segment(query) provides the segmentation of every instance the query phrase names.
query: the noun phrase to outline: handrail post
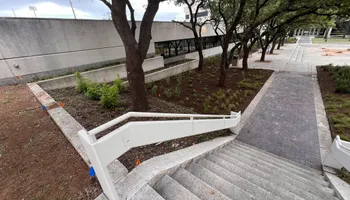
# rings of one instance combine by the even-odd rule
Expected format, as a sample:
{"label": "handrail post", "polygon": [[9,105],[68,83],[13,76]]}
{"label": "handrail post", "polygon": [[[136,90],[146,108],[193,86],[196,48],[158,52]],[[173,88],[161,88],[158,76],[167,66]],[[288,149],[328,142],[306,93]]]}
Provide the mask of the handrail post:
{"label": "handrail post", "polygon": [[104,166],[100,161],[98,153],[97,153],[93,143],[91,143],[90,138],[91,134],[89,137],[87,130],[79,130],[78,134],[83,144],[85,150],[88,156],[90,163],[93,168],[105,195],[111,200],[118,200],[120,199],[114,186],[114,184],[108,170],[107,166]]}

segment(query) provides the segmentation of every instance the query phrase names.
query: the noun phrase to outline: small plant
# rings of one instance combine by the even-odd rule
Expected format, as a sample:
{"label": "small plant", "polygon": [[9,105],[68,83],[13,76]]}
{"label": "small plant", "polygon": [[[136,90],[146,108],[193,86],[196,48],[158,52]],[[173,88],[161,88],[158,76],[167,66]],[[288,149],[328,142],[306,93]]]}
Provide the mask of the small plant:
{"label": "small plant", "polygon": [[120,98],[118,88],[116,85],[108,86],[107,84],[106,86],[101,88],[102,95],[100,101],[104,108],[113,108],[117,106],[120,102]]}
{"label": "small plant", "polygon": [[218,107],[216,106],[214,106],[212,112],[214,113],[218,113],[219,111]]}
{"label": "small plant", "polygon": [[87,89],[89,84],[89,80],[86,78],[82,77],[80,73],[78,72],[79,71],[75,72],[75,75],[77,79],[76,91],[79,93],[83,93],[86,92]]}
{"label": "small plant", "polygon": [[154,85],[151,90],[151,92],[153,96],[157,96],[158,92],[158,86],[156,85]]}
{"label": "small plant", "polygon": [[220,109],[225,109],[226,108],[226,104],[225,103],[221,103],[220,107],[222,108]]}
{"label": "small plant", "polygon": [[222,100],[224,99],[226,95],[225,94],[223,90],[222,89],[218,89],[220,90],[217,92],[217,99]]}
{"label": "small plant", "polygon": [[125,87],[122,83],[122,81],[119,76],[119,74],[116,80],[114,80],[114,86],[115,84],[118,88],[119,92],[125,92],[126,88]]}
{"label": "small plant", "polygon": [[101,85],[97,83],[90,83],[87,88],[86,92],[83,94],[86,96],[90,99],[93,100],[100,100],[101,96],[102,96],[101,91]]}
{"label": "small plant", "polygon": [[193,88],[193,85],[191,84],[189,84],[189,88]]}
{"label": "small plant", "polygon": [[181,88],[182,87],[179,86],[175,87],[175,88],[173,92],[173,96],[177,99],[180,98],[181,92]]}
{"label": "small plant", "polygon": [[206,98],[203,104],[204,112],[204,113],[208,113],[210,108],[211,108],[210,103],[210,98]]}
{"label": "small plant", "polygon": [[166,85],[169,86],[170,86],[170,79],[171,81],[170,77],[166,77],[168,78],[165,78]]}
{"label": "small plant", "polygon": [[246,79],[243,80],[237,83],[237,86],[240,88],[254,89],[255,90],[260,88],[261,87],[261,83],[260,82],[256,82]]}
{"label": "small plant", "polygon": [[177,83],[180,84],[181,84],[182,80],[182,74],[178,74],[176,77]]}
{"label": "small plant", "polygon": [[334,68],[335,67],[331,64],[327,65],[325,65],[321,67],[324,71],[331,72]]}
{"label": "small plant", "polygon": [[336,91],[342,93],[350,93],[350,68],[346,66],[347,67],[338,67],[334,68],[332,75],[333,79],[334,78],[336,85]]}
{"label": "small plant", "polygon": [[244,93],[244,97],[246,97],[253,94],[253,91],[249,90],[245,90]]}
{"label": "small plant", "polygon": [[164,91],[164,93],[167,99],[171,99],[173,95],[173,90],[170,88],[165,88]]}

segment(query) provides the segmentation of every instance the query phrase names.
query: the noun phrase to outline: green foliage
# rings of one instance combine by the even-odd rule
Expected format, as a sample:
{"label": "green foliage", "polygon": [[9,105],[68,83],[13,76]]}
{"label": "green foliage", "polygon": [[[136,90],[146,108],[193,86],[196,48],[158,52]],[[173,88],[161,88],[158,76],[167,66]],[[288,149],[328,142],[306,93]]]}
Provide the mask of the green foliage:
{"label": "green foliage", "polygon": [[165,88],[164,91],[164,93],[167,99],[171,99],[173,96],[173,90],[170,88]]}
{"label": "green foliage", "polygon": [[180,98],[181,93],[181,89],[180,85],[177,85],[174,90],[173,92],[173,96],[177,99]]}
{"label": "green foliage", "polygon": [[125,87],[122,83],[122,81],[119,76],[119,74],[116,80],[114,80],[114,85],[118,87],[119,92],[125,92],[126,88]]}
{"label": "green foliage", "polygon": [[255,90],[260,88],[262,84],[261,83],[252,81],[252,80],[245,79],[237,83],[237,86],[240,88],[254,89]]}
{"label": "green foliage", "polygon": [[182,80],[182,74],[178,74],[176,77],[177,83],[180,84],[181,84]]}
{"label": "green foliage", "polygon": [[151,92],[153,96],[157,96],[158,92],[158,86],[156,85],[154,85],[151,90]]}
{"label": "green foliage", "polygon": [[113,108],[117,106],[120,102],[120,99],[118,87],[115,85],[110,86],[104,85],[105,86],[101,88],[101,92],[102,94],[101,99],[100,101],[104,108]]}
{"label": "green foliage", "polygon": [[286,43],[296,43],[297,41],[298,40],[294,37],[289,37],[286,41]]}
{"label": "green foliage", "polygon": [[205,65],[209,65],[208,66],[217,64],[219,63],[221,59],[220,55],[215,55],[217,56],[211,56],[204,59],[204,60]]}
{"label": "green foliage", "polygon": [[332,72],[334,80],[335,80],[336,84],[336,88],[337,92],[346,93],[350,93],[350,68],[348,67],[335,67]]}
{"label": "green foliage", "polygon": [[205,99],[203,104],[204,112],[204,113],[208,113],[211,107],[210,104],[210,98],[209,97]]}
{"label": "green foliage", "polygon": [[91,83],[89,84],[88,84],[86,92],[83,94],[86,96],[90,99],[93,100],[100,100],[101,96],[102,96],[101,89],[101,85],[97,83]]}
{"label": "green foliage", "polygon": [[77,71],[76,73],[75,71],[75,75],[77,79],[76,91],[79,93],[83,93],[86,92],[89,84],[89,80],[86,78],[82,77],[80,73]]}

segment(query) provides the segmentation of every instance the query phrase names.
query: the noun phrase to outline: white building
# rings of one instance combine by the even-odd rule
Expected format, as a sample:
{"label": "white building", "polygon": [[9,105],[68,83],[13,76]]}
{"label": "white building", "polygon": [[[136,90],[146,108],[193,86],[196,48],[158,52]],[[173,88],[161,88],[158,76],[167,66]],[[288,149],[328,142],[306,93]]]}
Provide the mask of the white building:
{"label": "white building", "polygon": [[[202,22],[208,19],[210,19],[210,11],[207,9],[200,8],[197,14],[197,18],[198,22]],[[184,9],[185,18],[185,22],[190,22],[190,12],[187,6],[185,6]],[[192,6],[192,11],[194,15],[197,8],[198,3],[197,3]]]}

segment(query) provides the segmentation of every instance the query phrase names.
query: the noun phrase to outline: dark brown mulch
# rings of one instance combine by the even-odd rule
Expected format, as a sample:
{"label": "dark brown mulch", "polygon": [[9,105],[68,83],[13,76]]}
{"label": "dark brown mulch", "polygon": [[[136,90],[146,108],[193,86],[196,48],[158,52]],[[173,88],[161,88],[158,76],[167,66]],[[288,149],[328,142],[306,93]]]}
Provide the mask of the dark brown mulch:
{"label": "dark brown mulch", "polygon": [[[322,67],[317,67],[317,71],[318,79],[322,95],[323,101],[325,105],[325,108],[331,131],[332,137],[333,139],[337,134],[343,139],[350,141],[350,129],[348,128],[337,127],[332,121],[332,117],[340,116],[344,116],[350,118],[350,106],[340,106],[344,105],[344,101],[350,102],[350,94],[344,94],[336,92],[336,84],[334,80],[331,75],[331,72],[323,70]],[[345,181],[350,185],[350,172],[343,168],[342,170],[337,170],[337,176]]]}
{"label": "dark brown mulch", "polygon": [[[121,103],[119,107],[111,110],[104,109],[97,101],[90,100],[82,94],[78,94],[73,87],[64,89],[49,91],[50,95],[57,100],[65,103],[65,109],[80,123],[88,130],[92,129],[119,116],[132,110],[131,105],[131,98],[128,92],[121,94]],[[181,95],[180,99],[169,99],[166,101],[151,96],[153,95],[149,91],[149,100],[150,108],[149,112],[187,113],[203,113],[203,108],[199,100],[195,99],[192,94],[192,88],[198,90],[198,97],[207,93],[202,89],[202,86],[213,92],[217,92],[219,89],[216,85],[217,83],[216,78],[210,78],[207,74],[213,74],[213,70],[217,76],[217,70],[212,67],[208,67],[202,72],[192,71],[194,80],[201,79],[202,85],[196,84],[190,89],[187,84],[185,79],[183,79],[184,84],[181,91]],[[136,165],[138,158],[142,162],[156,156],[181,149],[205,141],[218,137],[225,136],[232,134],[227,130],[214,132],[165,142],[158,145],[154,144],[136,148],[130,150],[118,159],[128,170],[132,170]],[[257,89],[252,90],[249,96],[238,102],[236,111],[243,111],[249,104],[259,90],[259,89],[271,74],[273,71],[259,70],[248,70],[248,74],[244,75],[240,69],[229,69],[227,77],[227,87],[223,88],[225,90],[230,89],[234,91],[239,90],[242,95],[246,89],[237,87],[236,84],[238,81],[243,80],[243,76],[253,80],[252,76],[258,77],[261,84]],[[198,103],[197,107],[190,103],[192,101]],[[219,113],[230,114],[226,112],[222,112],[219,108]],[[190,98],[184,104],[186,97]],[[171,81],[176,81],[176,78],[172,78]],[[159,84],[163,81],[155,83]]]}
{"label": "dark brown mulch", "polygon": [[42,111],[40,104],[26,85],[18,85],[16,86],[10,86],[0,87],[0,199],[7,199],[11,200],[16,199],[94,199],[102,192],[97,182],[90,178],[88,174],[88,167],[50,117],[46,111]]}

